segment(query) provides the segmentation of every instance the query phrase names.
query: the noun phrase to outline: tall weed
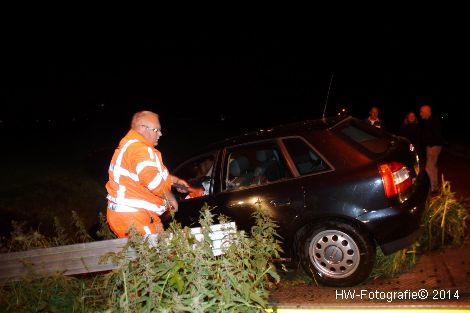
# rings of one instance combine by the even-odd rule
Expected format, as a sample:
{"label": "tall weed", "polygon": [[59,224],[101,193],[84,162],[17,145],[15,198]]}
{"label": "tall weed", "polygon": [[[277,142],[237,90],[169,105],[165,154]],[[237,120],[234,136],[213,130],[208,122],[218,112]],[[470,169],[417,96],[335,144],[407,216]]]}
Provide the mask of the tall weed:
{"label": "tall weed", "polygon": [[[275,267],[269,260],[279,257],[280,248],[275,225],[263,210],[259,209],[254,215],[256,222],[249,235],[242,231],[231,232],[226,239],[232,243],[221,256],[213,256],[212,243],[209,234],[214,217],[207,207],[202,210],[200,222],[204,239],[198,242],[187,227],[183,228],[175,222],[171,223],[170,229],[158,237],[157,249],[148,249],[148,242],[142,242],[138,236],[132,236],[129,245],[135,250],[137,258],[133,260],[126,259],[123,251],[118,259],[125,261],[122,267],[113,274],[111,301],[115,312],[258,312],[267,306],[268,286],[280,280]],[[225,223],[226,219],[222,218],[218,223]]]}

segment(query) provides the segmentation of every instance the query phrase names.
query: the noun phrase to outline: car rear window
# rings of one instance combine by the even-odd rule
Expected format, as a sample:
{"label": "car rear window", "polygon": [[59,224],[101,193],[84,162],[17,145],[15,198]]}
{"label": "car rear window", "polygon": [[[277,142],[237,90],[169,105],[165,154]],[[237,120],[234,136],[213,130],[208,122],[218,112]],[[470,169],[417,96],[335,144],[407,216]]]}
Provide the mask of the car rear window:
{"label": "car rear window", "polygon": [[338,132],[360,145],[368,151],[373,153],[378,154],[386,152],[389,146],[389,139],[385,135],[381,135],[381,131],[371,128],[373,127],[365,127],[363,128],[357,125],[350,124],[340,128]]}

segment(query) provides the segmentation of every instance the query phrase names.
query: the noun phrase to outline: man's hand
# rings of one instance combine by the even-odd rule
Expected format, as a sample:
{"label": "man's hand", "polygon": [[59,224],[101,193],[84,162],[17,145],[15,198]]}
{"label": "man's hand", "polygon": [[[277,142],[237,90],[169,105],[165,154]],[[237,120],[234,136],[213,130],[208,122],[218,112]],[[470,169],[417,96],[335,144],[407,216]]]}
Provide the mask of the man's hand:
{"label": "man's hand", "polygon": [[166,192],[165,196],[167,200],[169,205],[170,205],[170,210],[175,213],[178,211],[178,203],[172,192],[171,191],[167,193]]}
{"label": "man's hand", "polygon": [[172,175],[171,178],[172,184],[176,185],[176,190],[181,193],[188,193],[189,184],[184,180]]}

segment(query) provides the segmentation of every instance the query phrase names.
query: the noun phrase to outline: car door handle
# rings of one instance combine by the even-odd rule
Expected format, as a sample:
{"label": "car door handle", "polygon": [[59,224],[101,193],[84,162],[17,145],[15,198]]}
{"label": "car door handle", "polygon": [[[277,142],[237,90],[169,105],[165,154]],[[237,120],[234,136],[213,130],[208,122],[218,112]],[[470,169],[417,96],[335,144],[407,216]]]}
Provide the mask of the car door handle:
{"label": "car door handle", "polygon": [[272,200],[271,199],[270,204],[276,207],[289,206],[291,205],[291,200],[289,199],[285,200]]}

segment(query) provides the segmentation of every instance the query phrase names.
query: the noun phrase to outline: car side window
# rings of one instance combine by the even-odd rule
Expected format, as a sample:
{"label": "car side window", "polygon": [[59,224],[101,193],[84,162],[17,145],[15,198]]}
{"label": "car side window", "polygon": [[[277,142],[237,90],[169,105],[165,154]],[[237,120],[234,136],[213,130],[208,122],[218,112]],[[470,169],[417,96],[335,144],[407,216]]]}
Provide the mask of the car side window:
{"label": "car side window", "polygon": [[211,193],[213,185],[213,169],[215,161],[215,154],[211,154],[203,156],[190,160],[175,171],[175,175],[187,181],[191,188],[185,196],[180,196],[180,198],[186,199],[198,197],[207,195]]}
{"label": "car side window", "polygon": [[283,141],[298,171],[300,175],[304,175],[318,172],[323,171],[329,168],[327,165],[318,155],[306,142],[299,138],[284,138]]}
{"label": "car side window", "polygon": [[271,182],[277,181],[284,178],[293,177],[286,164],[285,160],[276,143],[270,142],[268,143],[260,143],[247,146],[238,147],[230,149],[227,154],[225,163],[226,167],[225,174],[225,190],[235,190],[240,188],[265,184]]}

